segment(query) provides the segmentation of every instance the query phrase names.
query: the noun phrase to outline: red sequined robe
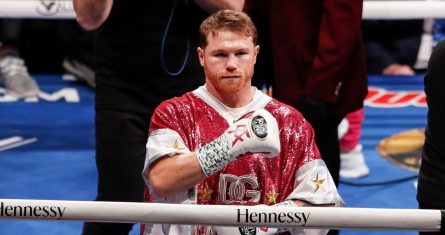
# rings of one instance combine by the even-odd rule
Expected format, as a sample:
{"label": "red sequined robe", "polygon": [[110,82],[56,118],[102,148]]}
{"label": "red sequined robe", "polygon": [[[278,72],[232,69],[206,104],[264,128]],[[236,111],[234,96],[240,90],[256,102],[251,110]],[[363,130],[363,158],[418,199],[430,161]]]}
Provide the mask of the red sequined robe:
{"label": "red sequined robe", "polygon": [[[147,155],[144,172],[148,188],[150,190],[150,183],[146,175],[149,165],[159,158],[195,151],[221,135],[233,122],[246,113],[263,108],[271,113],[276,118],[280,132],[281,150],[278,156],[274,158],[265,158],[259,154],[247,154],[230,163],[220,171],[206,178],[192,189],[164,198],[157,197],[153,191],[149,190],[155,202],[194,204],[245,204],[252,205],[259,204],[272,205],[288,199],[299,199],[316,204],[340,203],[341,199],[315,144],[313,131],[310,125],[299,112],[293,108],[267,96],[257,90],[253,100],[246,107],[239,109],[231,109],[226,107],[210,94],[203,86],[194,91],[186,93],[182,96],[165,101],[158,107],[153,115],[149,131],[150,135],[147,145]],[[191,226],[168,225],[167,229],[164,224],[164,234],[185,234],[196,233]],[[161,234],[161,224],[157,229],[155,224],[151,234]],[[201,226],[199,234],[208,234]],[[150,234],[148,228],[145,234]]]}

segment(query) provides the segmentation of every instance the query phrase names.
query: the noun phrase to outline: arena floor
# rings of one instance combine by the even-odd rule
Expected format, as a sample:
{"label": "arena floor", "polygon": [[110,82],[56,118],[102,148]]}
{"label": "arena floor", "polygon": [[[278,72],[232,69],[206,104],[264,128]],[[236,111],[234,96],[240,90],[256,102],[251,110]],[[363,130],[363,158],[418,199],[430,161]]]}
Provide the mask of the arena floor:
{"label": "arena floor", "polygon": [[[65,79],[59,75],[34,75],[42,91],[38,99],[30,100],[17,100],[4,94],[4,90],[0,87],[0,198],[25,199],[73,200],[94,200],[97,180],[94,157],[94,109],[93,105],[94,91],[82,83]],[[370,76],[370,93],[366,102],[362,141],[367,162],[371,171],[369,176],[359,179],[341,179],[340,192],[349,207],[404,208],[417,208],[416,191],[418,157],[418,149],[408,149],[421,138],[415,133],[403,133],[387,140],[379,149],[388,156],[384,159],[376,148],[382,140],[405,131],[425,127],[427,110],[423,90],[423,76],[405,77],[392,77]],[[5,235],[30,234],[35,235],[47,235],[51,234],[71,235],[80,234],[81,222],[46,221],[9,221],[0,221],[0,234]],[[342,235],[365,234],[418,234],[413,231],[369,231],[350,230],[341,232]],[[138,227],[134,228],[131,235],[138,234]],[[407,142],[407,146],[399,145],[403,141]]]}

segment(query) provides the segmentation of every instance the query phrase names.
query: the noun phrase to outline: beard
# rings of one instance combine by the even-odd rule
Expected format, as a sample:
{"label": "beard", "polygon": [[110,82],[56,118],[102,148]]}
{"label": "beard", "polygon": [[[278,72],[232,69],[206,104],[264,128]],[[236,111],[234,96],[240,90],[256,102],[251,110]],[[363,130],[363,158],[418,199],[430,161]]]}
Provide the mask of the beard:
{"label": "beard", "polygon": [[218,92],[224,94],[235,94],[237,93],[247,86],[249,87],[251,86],[250,82],[253,74],[253,69],[246,71],[246,73],[239,72],[229,73],[231,72],[217,73],[212,73],[206,70],[206,75],[207,79]]}

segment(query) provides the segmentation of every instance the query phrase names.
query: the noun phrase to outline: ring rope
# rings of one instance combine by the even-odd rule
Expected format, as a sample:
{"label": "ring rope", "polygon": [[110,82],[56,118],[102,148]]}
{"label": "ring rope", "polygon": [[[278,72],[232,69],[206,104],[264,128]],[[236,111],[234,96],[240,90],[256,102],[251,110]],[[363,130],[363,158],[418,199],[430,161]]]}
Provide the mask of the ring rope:
{"label": "ring rope", "polygon": [[[445,18],[445,1],[422,1],[418,0],[412,1],[383,1],[365,0],[363,4],[363,19],[408,19],[441,18]],[[75,19],[75,14],[72,0],[50,0],[46,1],[26,0],[0,0],[0,18],[35,18],[58,19]]]}
{"label": "ring rope", "polygon": [[368,208],[284,207],[252,206],[199,205],[187,205],[152,203],[110,202],[84,201],[40,200],[8,199],[0,199],[0,219],[31,220],[50,220],[104,222],[133,223],[165,224],[209,225],[232,226],[278,227],[293,227],[339,229],[347,229],[396,230],[440,231],[443,226],[445,212],[438,210],[414,209],[390,209]]}
{"label": "ring rope", "polygon": [[363,4],[363,18],[366,19],[417,19],[440,18],[445,18],[445,1],[378,1],[367,1],[365,0]]}

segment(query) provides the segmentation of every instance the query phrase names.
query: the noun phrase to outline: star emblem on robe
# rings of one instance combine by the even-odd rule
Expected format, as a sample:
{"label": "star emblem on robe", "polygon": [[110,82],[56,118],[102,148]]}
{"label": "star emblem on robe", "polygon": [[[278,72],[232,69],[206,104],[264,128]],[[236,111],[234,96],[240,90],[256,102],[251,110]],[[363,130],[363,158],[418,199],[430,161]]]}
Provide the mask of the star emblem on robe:
{"label": "star emblem on robe", "polygon": [[198,190],[200,200],[206,201],[210,201],[213,193],[215,191],[211,189],[207,186],[209,185],[205,185],[205,186],[202,190]]}
{"label": "star emblem on robe", "polygon": [[272,205],[277,203],[277,201],[276,201],[279,194],[279,192],[278,194],[272,186],[272,190],[267,193],[266,194],[267,198],[268,196],[268,202],[269,206],[271,203]]}
{"label": "star emblem on robe", "polygon": [[322,187],[325,180],[326,179],[319,179],[319,175],[317,174],[316,178],[312,180],[313,184],[314,182],[315,188],[314,192],[317,192],[319,188],[320,189]]}

